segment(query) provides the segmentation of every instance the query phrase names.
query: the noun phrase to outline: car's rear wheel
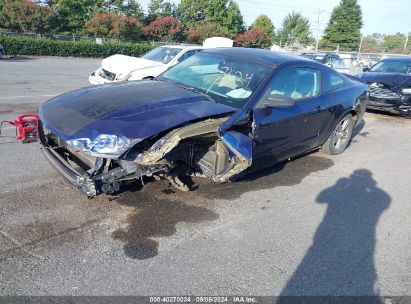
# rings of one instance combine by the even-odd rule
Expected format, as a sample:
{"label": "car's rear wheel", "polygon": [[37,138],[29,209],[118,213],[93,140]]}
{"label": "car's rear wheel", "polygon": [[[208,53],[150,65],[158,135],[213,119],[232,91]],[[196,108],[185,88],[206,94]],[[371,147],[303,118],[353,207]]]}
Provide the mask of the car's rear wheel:
{"label": "car's rear wheel", "polygon": [[342,118],[337,125],[326,142],[322,145],[321,151],[331,155],[336,155],[342,153],[347,147],[351,141],[352,133],[355,122],[354,118],[353,118],[352,114],[348,114]]}

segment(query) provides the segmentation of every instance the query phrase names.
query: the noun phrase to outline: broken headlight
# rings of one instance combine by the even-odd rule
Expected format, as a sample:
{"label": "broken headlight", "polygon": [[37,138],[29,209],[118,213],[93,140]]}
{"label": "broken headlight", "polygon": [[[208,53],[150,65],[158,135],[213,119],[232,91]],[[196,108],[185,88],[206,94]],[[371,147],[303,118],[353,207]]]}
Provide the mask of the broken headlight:
{"label": "broken headlight", "polygon": [[123,136],[119,136],[106,134],[99,134],[93,141],[88,138],[83,138],[75,139],[67,141],[67,143],[77,150],[83,152],[88,152],[91,154],[103,155],[107,156],[118,157],[122,154],[129,148],[131,143],[129,139]]}

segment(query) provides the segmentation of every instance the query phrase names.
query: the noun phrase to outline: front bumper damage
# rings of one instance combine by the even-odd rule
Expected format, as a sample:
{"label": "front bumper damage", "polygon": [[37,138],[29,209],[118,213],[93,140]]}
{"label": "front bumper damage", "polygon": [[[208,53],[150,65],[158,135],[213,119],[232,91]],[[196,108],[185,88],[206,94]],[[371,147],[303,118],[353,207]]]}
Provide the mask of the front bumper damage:
{"label": "front bumper damage", "polygon": [[386,112],[399,115],[406,116],[411,115],[411,97],[408,100],[396,92],[384,87],[376,87],[370,86],[370,92],[369,101],[367,105],[367,109]]}
{"label": "front bumper damage", "polygon": [[100,187],[99,182],[92,179],[87,176],[81,175],[70,166],[56,151],[51,148],[45,147],[43,146],[41,149],[43,153],[52,166],[59,172],[72,184],[82,193],[83,193],[90,197],[96,196]]}
{"label": "front bumper damage", "polygon": [[121,184],[126,181],[139,179],[144,176],[151,176],[156,173],[167,174],[170,169],[163,165],[157,165],[149,167],[144,167],[129,161],[118,161],[118,167],[110,168],[110,159],[95,158],[95,167],[85,171],[76,166],[73,166],[73,162],[62,156],[71,157],[75,158],[75,155],[70,155],[67,151],[62,153],[51,147],[42,146],[41,148],[43,153],[52,166],[79,191],[89,197],[93,197],[101,193],[112,194],[120,190]]}
{"label": "front bumper damage", "polygon": [[114,159],[88,156],[74,150],[63,141],[51,133],[45,135],[43,127],[40,122],[39,134],[40,136],[41,149],[46,158],[55,169],[60,173],[80,192],[90,197],[93,197],[101,193],[106,193],[111,194],[118,191],[123,183],[130,180],[135,180],[145,176],[151,176],[156,173],[160,172],[163,174],[167,174],[171,168],[159,163],[149,167],[140,165],[132,161],[120,159]]}
{"label": "front bumper damage", "polygon": [[116,76],[115,74],[103,69],[102,67],[101,67],[97,69],[97,70],[90,74],[89,79],[90,84],[96,85],[114,82],[116,80]]}
{"label": "front bumper damage", "polygon": [[217,183],[227,182],[233,177],[251,166],[252,152],[252,142],[250,138],[239,132],[229,131],[220,136],[219,127],[227,118],[211,118],[175,129],[162,136],[145,143],[143,147],[136,145],[124,154],[121,158],[115,159],[92,156],[76,150],[51,132],[41,126],[39,130],[43,153],[51,164],[72,184],[81,192],[90,197],[103,193],[111,194],[117,192],[125,182],[139,179],[145,176],[152,176],[168,179],[172,185],[183,191],[190,190],[179,180],[179,176],[199,173]]}

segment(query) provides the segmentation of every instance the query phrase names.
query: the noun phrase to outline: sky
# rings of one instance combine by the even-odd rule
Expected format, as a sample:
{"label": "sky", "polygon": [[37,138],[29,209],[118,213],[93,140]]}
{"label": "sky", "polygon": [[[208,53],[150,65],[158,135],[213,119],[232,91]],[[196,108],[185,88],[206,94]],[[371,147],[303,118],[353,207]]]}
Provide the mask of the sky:
{"label": "sky", "polygon": [[[318,10],[320,10],[320,32],[324,29],[327,24],[333,8],[341,1],[337,0],[240,0],[236,0],[239,5],[242,14],[247,25],[250,25],[258,15],[265,14],[269,16],[273,22],[276,29],[280,28],[283,19],[290,11],[296,11],[301,13],[310,20],[311,29],[315,37],[318,28],[317,23]],[[390,34],[394,34],[398,32],[405,33],[411,32],[411,0],[358,0],[359,5],[362,7],[363,17],[363,23],[362,34],[365,35],[375,33]],[[144,9],[146,9],[150,0],[141,0]],[[171,0],[171,2],[178,4],[180,0]]]}

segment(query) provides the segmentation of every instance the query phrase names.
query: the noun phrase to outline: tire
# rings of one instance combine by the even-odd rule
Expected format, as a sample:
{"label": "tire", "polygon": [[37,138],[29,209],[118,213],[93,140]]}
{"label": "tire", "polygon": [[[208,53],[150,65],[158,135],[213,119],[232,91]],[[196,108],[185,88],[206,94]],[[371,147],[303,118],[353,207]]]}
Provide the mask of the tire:
{"label": "tire", "polygon": [[323,145],[321,151],[327,154],[332,155],[336,155],[340,154],[345,151],[351,141],[352,133],[355,123],[355,121],[352,114],[348,114],[342,118],[338,123],[327,140]]}

